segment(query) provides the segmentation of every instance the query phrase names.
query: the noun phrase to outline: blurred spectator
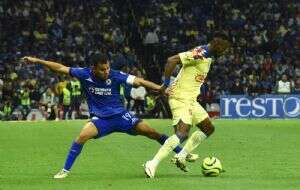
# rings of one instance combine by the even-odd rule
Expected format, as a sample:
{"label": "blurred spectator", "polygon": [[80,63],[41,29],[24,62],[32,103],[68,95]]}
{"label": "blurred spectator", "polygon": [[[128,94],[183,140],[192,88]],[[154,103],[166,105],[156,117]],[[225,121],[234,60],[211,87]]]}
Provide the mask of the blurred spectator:
{"label": "blurred spectator", "polygon": [[261,74],[259,83],[262,89],[261,88],[262,92],[260,93],[265,94],[270,94],[272,91],[273,85],[272,81],[272,77],[270,75],[266,75],[266,74],[262,72]]}
{"label": "blurred spectator", "polygon": [[132,99],[131,94],[132,86],[130,85],[125,84],[124,87],[124,95],[126,102],[126,109],[128,110],[132,110],[132,105],[131,107]]}
{"label": "blurred spectator", "polygon": [[150,29],[147,33],[144,40],[145,50],[145,55],[144,53],[145,60],[144,58],[145,62],[144,66],[146,71],[148,72],[153,64],[156,57],[157,46],[159,42],[159,38],[155,30],[154,29]]}
{"label": "blurred spectator", "polygon": [[6,101],[3,106],[3,109],[0,114],[0,118],[2,118],[2,120],[11,120],[12,118],[12,113],[13,109],[12,104],[10,101]]}
{"label": "blurred spectator", "polygon": [[230,94],[235,95],[240,95],[244,94],[244,86],[241,84],[239,79],[236,79],[234,83],[230,89]]}
{"label": "blurred spectator", "polygon": [[148,31],[146,35],[144,40],[144,44],[147,46],[152,46],[159,43],[159,38],[155,30],[151,29],[153,30]]}
{"label": "blurred spectator", "polygon": [[289,81],[287,75],[283,74],[281,79],[277,82],[276,87],[276,92],[279,94],[288,94],[292,92],[294,86],[293,82]]}
{"label": "blurred spectator", "polygon": [[212,88],[211,83],[210,81],[205,81],[201,87],[200,89],[200,93],[198,97],[197,96],[197,101],[199,102],[204,109],[212,103],[214,95],[213,92]]}
{"label": "blurred spectator", "polygon": [[248,94],[248,95],[252,96],[256,96],[260,94],[261,93],[261,89],[259,85],[257,84],[256,80],[254,80],[250,82],[250,85],[249,85],[247,90]]}
{"label": "blurred spectator", "polygon": [[300,94],[300,78],[299,78],[295,81],[295,85],[294,89],[293,94]]}
{"label": "blurred spectator", "polygon": [[48,120],[58,120],[59,116],[58,115],[58,107],[57,109],[58,102],[58,98],[54,93],[52,90],[53,89],[48,88],[42,95],[40,102],[41,108],[41,110],[43,114],[45,119]]}
{"label": "blurred spectator", "polygon": [[266,74],[271,74],[273,70],[273,62],[271,57],[269,53],[268,53],[265,59],[263,64],[263,68]]}
{"label": "blurred spectator", "polygon": [[71,119],[71,113],[70,109],[71,103],[71,84],[68,82],[65,88],[63,88],[63,110],[64,114],[63,115],[63,119]]}
{"label": "blurred spectator", "polygon": [[140,87],[136,88],[134,86],[131,90],[131,96],[134,101],[133,108],[132,106],[132,111],[134,111],[137,115],[144,114],[145,112],[145,97],[147,93],[145,88],[144,87]]}
{"label": "blurred spectator", "polygon": [[[141,86],[137,88],[136,87],[132,87],[130,93],[131,97],[134,101],[133,105],[132,110],[133,111],[138,115],[144,114],[145,112],[145,97],[147,93],[146,89],[143,87]],[[138,77],[142,77],[141,72],[139,71],[137,71],[136,76]]]}
{"label": "blurred spectator", "polygon": [[80,112],[81,96],[81,85],[79,81],[75,78],[72,78],[70,82],[71,92],[71,106],[70,113],[71,117],[74,110],[75,113],[74,118],[76,119],[80,117]]}
{"label": "blurred spectator", "polygon": [[117,29],[113,30],[112,35],[112,39],[114,43],[118,46],[121,46],[124,42],[125,38],[120,29],[121,28],[115,28]]}
{"label": "blurred spectator", "polygon": [[300,61],[298,60],[297,59],[295,66],[296,67],[295,70],[295,77],[298,77],[299,79],[300,75]]}
{"label": "blurred spectator", "polygon": [[22,90],[20,92],[20,96],[19,96],[21,104],[20,103],[21,107],[21,110],[23,115],[23,119],[25,119],[27,114],[29,113],[31,104],[30,93],[29,87],[28,86],[24,86]]}

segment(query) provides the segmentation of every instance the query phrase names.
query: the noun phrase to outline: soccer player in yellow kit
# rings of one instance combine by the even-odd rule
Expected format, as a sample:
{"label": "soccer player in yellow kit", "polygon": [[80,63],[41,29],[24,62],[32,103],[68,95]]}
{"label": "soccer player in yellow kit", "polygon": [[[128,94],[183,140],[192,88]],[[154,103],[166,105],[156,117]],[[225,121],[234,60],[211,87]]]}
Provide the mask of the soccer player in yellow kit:
{"label": "soccer player in yellow kit", "polygon": [[[174,156],[173,161],[183,171],[187,172],[186,161],[187,155],[193,151],[199,144],[214,132],[214,127],[207,113],[196,100],[197,95],[199,94],[200,88],[204,81],[209,71],[212,61],[212,56],[221,56],[229,49],[230,45],[225,36],[219,35],[221,36],[215,36],[208,45],[199,46],[191,50],[169,57],[165,69],[164,75],[165,79],[163,84],[161,90],[166,92],[169,96],[169,105],[170,105],[173,117],[173,125],[175,130],[175,134],[169,137],[162,146],[152,160],[145,162],[144,167],[145,173],[148,177],[153,178],[155,174],[158,164],[178,145],[182,143],[187,139],[188,139],[182,150]],[[174,82],[169,87],[170,81],[170,77],[177,64],[181,64],[182,67]],[[198,129],[188,138],[189,131],[192,126],[196,126]]]}

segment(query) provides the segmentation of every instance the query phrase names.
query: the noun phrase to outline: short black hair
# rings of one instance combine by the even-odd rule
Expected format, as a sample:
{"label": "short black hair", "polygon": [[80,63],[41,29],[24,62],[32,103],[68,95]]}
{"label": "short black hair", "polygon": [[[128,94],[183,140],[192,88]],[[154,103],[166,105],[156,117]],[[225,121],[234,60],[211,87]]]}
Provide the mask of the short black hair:
{"label": "short black hair", "polygon": [[90,62],[91,66],[96,66],[98,64],[106,64],[109,60],[107,55],[103,53],[95,53],[91,55]]}

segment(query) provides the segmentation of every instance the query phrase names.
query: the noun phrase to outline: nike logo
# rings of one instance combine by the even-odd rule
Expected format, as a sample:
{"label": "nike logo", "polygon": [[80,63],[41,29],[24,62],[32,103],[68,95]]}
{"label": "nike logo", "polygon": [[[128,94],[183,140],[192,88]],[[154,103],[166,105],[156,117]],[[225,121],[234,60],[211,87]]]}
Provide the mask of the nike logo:
{"label": "nike logo", "polygon": [[90,77],[86,79],[84,79],[90,82],[95,83]]}

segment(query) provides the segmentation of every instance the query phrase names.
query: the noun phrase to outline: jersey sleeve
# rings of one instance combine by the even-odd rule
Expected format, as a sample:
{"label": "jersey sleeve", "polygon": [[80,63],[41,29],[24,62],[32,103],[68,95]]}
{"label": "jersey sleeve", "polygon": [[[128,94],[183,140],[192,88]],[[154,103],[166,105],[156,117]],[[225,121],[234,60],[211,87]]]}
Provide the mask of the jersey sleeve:
{"label": "jersey sleeve", "polygon": [[188,65],[192,65],[197,63],[197,60],[195,59],[194,58],[191,51],[186,51],[188,52],[183,52],[178,54],[180,58],[181,62],[183,66]]}
{"label": "jersey sleeve", "polygon": [[80,80],[80,79],[84,79],[87,78],[87,72],[86,68],[82,68],[78,67],[77,68],[75,67],[71,67],[69,72],[70,76],[74,77]]}
{"label": "jersey sleeve", "polygon": [[206,46],[198,46],[191,50],[186,52],[179,53],[179,54],[181,61],[182,65],[191,65],[199,63],[199,61],[200,61],[207,58],[208,56],[208,47]]}
{"label": "jersey sleeve", "polygon": [[131,85],[133,85],[134,79],[137,78],[133,75],[132,75],[125,73],[121,72],[117,72],[116,77],[118,81],[122,84],[126,84],[124,83]]}

